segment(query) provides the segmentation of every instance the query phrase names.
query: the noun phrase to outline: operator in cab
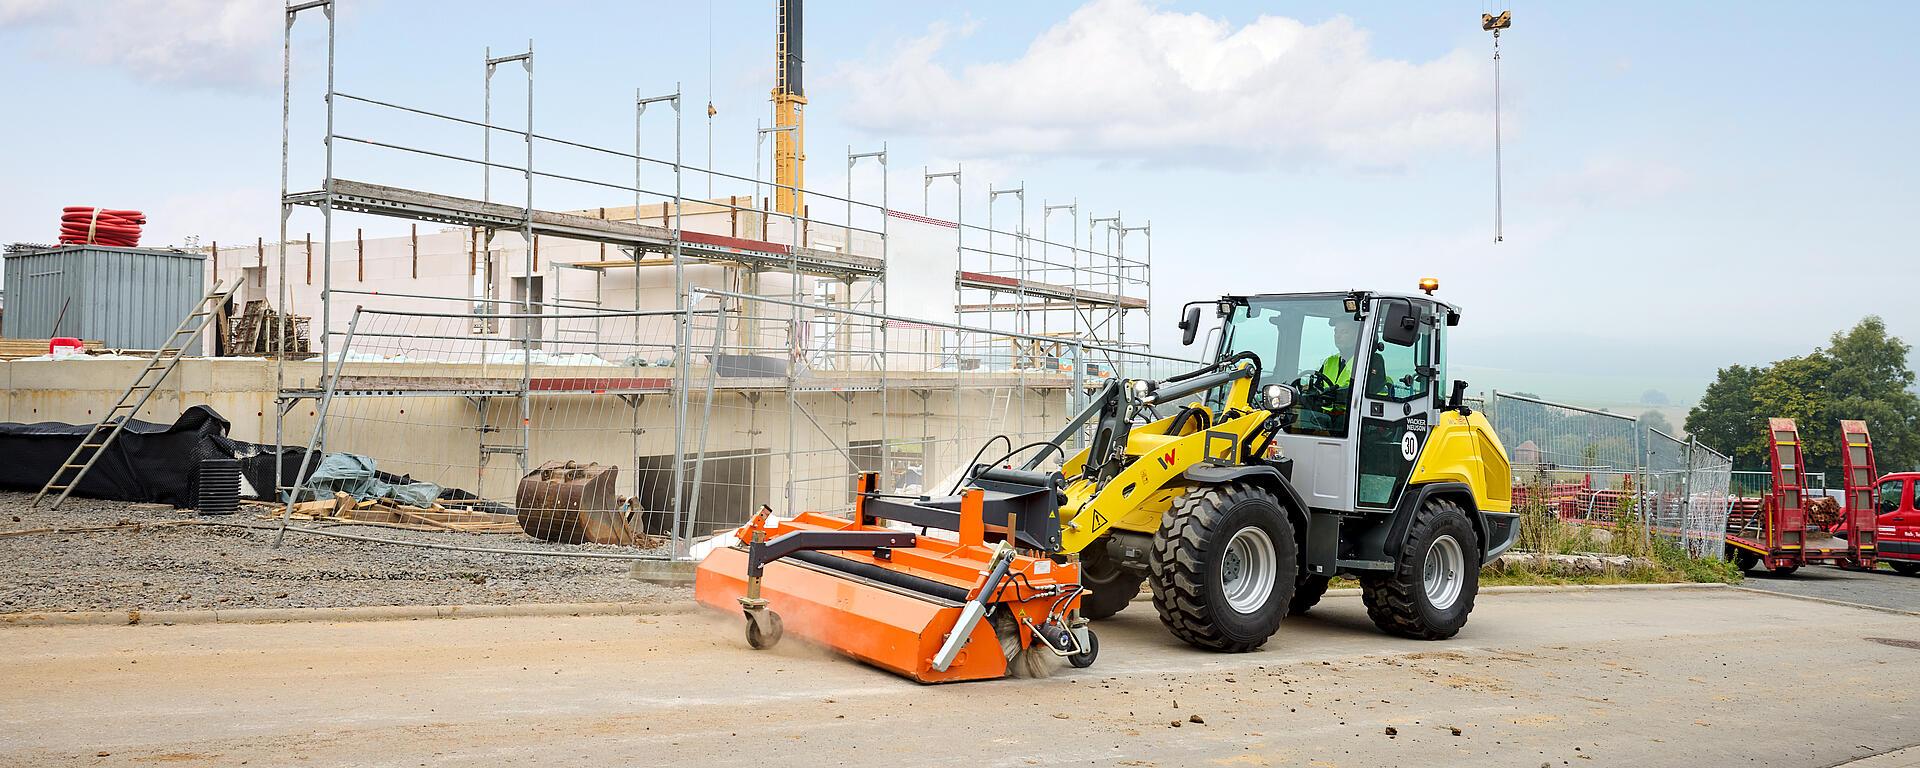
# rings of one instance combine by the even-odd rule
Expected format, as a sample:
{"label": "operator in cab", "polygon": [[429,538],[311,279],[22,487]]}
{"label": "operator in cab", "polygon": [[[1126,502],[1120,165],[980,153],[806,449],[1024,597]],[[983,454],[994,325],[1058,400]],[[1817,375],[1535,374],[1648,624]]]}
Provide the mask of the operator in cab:
{"label": "operator in cab", "polygon": [[1302,393],[1302,403],[1295,431],[1344,436],[1347,414],[1351,404],[1353,383],[1358,365],[1356,360],[1359,349],[1361,323],[1344,317],[1328,319],[1334,337],[1335,351],[1327,356],[1318,368],[1305,371],[1297,385]]}

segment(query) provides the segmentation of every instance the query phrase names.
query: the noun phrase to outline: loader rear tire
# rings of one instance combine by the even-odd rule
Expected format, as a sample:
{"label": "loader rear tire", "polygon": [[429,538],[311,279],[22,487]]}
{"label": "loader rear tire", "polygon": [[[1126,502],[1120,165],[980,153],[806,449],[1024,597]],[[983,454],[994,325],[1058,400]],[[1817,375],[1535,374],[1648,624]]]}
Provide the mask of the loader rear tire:
{"label": "loader rear tire", "polygon": [[1291,521],[1276,496],[1264,489],[1239,482],[1194,488],[1178,499],[1163,517],[1153,542],[1148,581],[1162,622],[1178,638],[1196,647],[1223,652],[1247,652],[1261,647],[1277,629],[1292,599],[1298,565],[1297,546]]}
{"label": "loader rear tire", "polygon": [[1365,574],[1360,578],[1363,600],[1375,625],[1386,633],[1411,639],[1441,640],[1453,637],[1466,623],[1476,597],[1482,552],[1475,531],[1461,506],[1447,499],[1428,499],[1414,514],[1392,572]]}
{"label": "loader rear tire", "polygon": [[1081,584],[1089,590],[1082,598],[1080,604],[1081,615],[1090,620],[1101,620],[1119,613],[1139,594],[1144,577],[1130,572],[1118,566],[1105,551],[1104,541],[1099,541],[1083,553],[1081,564]]}
{"label": "loader rear tire", "polygon": [[1289,605],[1289,615],[1305,614],[1322,599],[1329,586],[1331,579],[1322,575],[1303,573],[1296,581],[1295,591]]}

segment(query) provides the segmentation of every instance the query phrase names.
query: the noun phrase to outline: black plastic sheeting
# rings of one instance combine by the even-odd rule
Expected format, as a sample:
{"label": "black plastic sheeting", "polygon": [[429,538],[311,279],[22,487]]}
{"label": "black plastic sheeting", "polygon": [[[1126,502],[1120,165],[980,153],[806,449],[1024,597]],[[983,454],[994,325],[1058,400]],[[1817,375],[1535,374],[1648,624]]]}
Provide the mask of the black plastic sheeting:
{"label": "black plastic sheeting", "polygon": [[[274,486],[274,448],[229,439],[229,422],[206,405],[191,406],[171,425],[132,420],[72,491],[75,496],[133,502],[165,503],[184,508],[196,505],[200,461],[209,457],[238,458],[249,488],[242,490],[249,498],[266,499]],[[37,492],[76,448],[92,426],[45,422],[32,424],[0,423],[0,489]],[[284,479],[291,480],[299,468],[304,449],[291,448],[277,457],[283,462]]]}

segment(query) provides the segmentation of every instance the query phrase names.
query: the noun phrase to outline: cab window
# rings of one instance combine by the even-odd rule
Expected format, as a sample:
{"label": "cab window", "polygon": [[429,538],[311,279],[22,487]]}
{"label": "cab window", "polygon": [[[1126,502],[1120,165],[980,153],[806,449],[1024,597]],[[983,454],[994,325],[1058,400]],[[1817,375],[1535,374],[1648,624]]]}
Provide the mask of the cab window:
{"label": "cab window", "polygon": [[1883,514],[1899,511],[1905,499],[1906,480],[1889,480],[1879,484],[1875,491],[1877,500],[1875,506],[1876,513]]}
{"label": "cab window", "polygon": [[1342,296],[1254,298],[1234,308],[1226,323],[1221,350],[1223,356],[1252,351],[1260,360],[1262,373],[1259,386],[1274,383],[1291,385],[1299,394],[1295,421],[1286,428],[1289,433],[1343,438],[1348,435],[1348,417],[1354,384],[1360,377],[1355,362],[1360,345],[1360,322],[1344,310]]}
{"label": "cab window", "polygon": [[1430,375],[1422,370],[1433,366],[1433,334],[1430,328],[1424,328],[1413,345],[1403,346],[1385,343],[1383,323],[1374,336],[1371,370],[1367,380],[1367,397],[1396,402],[1411,402],[1428,395],[1433,386]]}

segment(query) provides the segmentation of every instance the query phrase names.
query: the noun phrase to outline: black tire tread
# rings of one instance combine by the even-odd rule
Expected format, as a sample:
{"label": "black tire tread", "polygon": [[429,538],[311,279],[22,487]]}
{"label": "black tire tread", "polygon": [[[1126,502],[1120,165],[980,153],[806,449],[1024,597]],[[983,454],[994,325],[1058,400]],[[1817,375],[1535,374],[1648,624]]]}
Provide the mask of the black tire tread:
{"label": "black tire tread", "polygon": [[[1360,580],[1363,600],[1370,618],[1380,630],[1392,635],[1418,640],[1445,640],[1457,634],[1458,630],[1432,627],[1421,621],[1419,600],[1425,597],[1415,591],[1422,588],[1418,557],[1424,553],[1422,548],[1403,544],[1392,573],[1363,575]],[[1445,499],[1433,499],[1418,509],[1407,533],[1406,542],[1426,541],[1441,515],[1452,513],[1465,517],[1465,511],[1455,502]],[[1464,614],[1470,614],[1475,594],[1466,592],[1459,599],[1467,601]],[[1477,552],[1477,541],[1460,542],[1466,552]]]}
{"label": "black tire tread", "polygon": [[[1285,521],[1284,507],[1264,489],[1236,482],[1213,486],[1196,487],[1180,497],[1162,519],[1158,533],[1153,540],[1154,551],[1148,580],[1161,621],[1174,636],[1194,646],[1209,650],[1232,653],[1252,651],[1262,646],[1268,638],[1238,640],[1228,637],[1209,621],[1205,593],[1207,585],[1205,546],[1212,536],[1224,533],[1216,530],[1224,511],[1242,496],[1264,495],[1283,511],[1281,518]],[[1290,530],[1284,540],[1274,542],[1282,551],[1295,547]],[[1292,579],[1280,579],[1275,590],[1291,588]]]}

